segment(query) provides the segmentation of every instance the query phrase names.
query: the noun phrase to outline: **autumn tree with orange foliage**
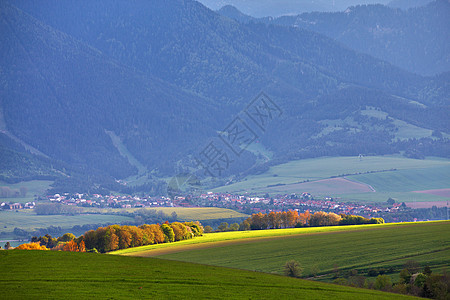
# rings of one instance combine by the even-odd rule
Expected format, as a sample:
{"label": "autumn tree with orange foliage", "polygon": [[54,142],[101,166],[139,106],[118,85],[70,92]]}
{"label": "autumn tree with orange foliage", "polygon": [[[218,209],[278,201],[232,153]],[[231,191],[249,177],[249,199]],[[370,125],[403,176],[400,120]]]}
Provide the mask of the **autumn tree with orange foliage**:
{"label": "autumn tree with orange foliage", "polygon": [[277,212],[271,212],[267,214],[258,213],[254,214],[250,217],[242,222],[240,226],[240,230],[246,230],[250,229],[254,230],[265,229],[288,228],[310,226],[314,227],[321,226],[330,226],[356,224],[381,224],[385,221],[381,218],[377,218],[367,219],[363,217],[343,214],[339,215],[331,212],[329,213],[321,211],[312,214],[308,211],[299,214],[296,210],[290,210],[289,211]]}
{"label": "autumn tree with orange foliage", "polygon": [[64,245],[63,250],[63,251],[74,252],[79,252],[78,245],[74,240],[72,240],[68,242]]}

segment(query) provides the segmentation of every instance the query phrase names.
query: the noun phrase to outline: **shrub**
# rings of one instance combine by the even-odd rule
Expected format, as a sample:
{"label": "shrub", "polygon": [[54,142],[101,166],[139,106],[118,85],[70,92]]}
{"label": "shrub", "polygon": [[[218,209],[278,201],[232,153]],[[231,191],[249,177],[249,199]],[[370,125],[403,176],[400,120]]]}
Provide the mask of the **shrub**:
{"label": "shrub", "polygon": [[380,290],[387,291],[391,290],[392,286],[391,278],[387,275],[378,275],[375,282],[374,287],[375,289]]}
{"label": "shrub", "polygon": [[293,260],[291,260],[287,262],[286,263],[284,266],[284,273],[286,276],[295,277],[300,277],[302,274],[303,270],[297,261]]}

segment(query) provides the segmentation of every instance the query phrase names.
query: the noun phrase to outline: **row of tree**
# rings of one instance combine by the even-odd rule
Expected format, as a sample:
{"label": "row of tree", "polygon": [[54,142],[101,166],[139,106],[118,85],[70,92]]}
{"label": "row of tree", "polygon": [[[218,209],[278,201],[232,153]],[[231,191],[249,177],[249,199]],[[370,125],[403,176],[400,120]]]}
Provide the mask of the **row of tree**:
{"label": "row of tree", "polygon": [[172,242],[190,239],[196,236],[202,236],[204,231],[203,227],[199,221],[194,222],[188,222],[182,223],[178,222],[158,224],[136,226],[120,225],[112,225],[105,227],[100,227],[95,230],[89,230],[83,235],[77,238],[71,233],[67,233],[58,238],[53,238],[49,235],[31,238],[31,242],[53,250],[85,252],[86,250],[96,252],[106,252],[133,247],[155,244]]}
{"label": "row of tree", "polygon": [[240,225],[240,230],[254,230],[265,229],[288,228],[310,226],[310,227],[327,226],[348,225],[371,224],[380,224],[384,223],[384,218],[373,218],[369,219],[361,216],[349,215],[342,214],[328,213],[321,211],[312,214],[308,211],[299,214],[296,210],[290,210],[289,211],[279,212],[271,212],[267,214],[257,213],[245,220]]}

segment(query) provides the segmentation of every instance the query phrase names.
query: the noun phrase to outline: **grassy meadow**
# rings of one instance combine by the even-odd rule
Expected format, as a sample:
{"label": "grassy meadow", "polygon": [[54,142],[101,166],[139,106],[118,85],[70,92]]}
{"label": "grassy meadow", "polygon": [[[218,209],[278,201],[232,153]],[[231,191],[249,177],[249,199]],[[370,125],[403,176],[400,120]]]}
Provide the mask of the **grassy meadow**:
{"label": "grassy meadow", "polygon": [[[449,198],[431,195],[414,196],[411,192],[420,190],[450,188],[450,160],[438,158],[428,158],[423,160],[411,159],[399,156],[368,156],[361,159],[357,157],[326,157],[293,161],[272,167],[264,174],[247,176],[243,181],[215,189],[212,191],[247,192],[277,194],[309,192],[317,196],[332,196],[347,201],[385,202],[389,197],[390,193],[397,193],[396,196],[399,200],[408,202],[413,201],[445,201]],[[333,177],[344,177],[349,180],[355,182],[355,186],[348,185],[348,189],[337,184],[335,188],[323,180]],[[364,193],[357,190],[361,188],[361,184],[374,188],[376,192],[368,191]]]}
{"label": "grassy meadow", "polygon": [[[123,255],[148,256],[154,256],[154,252],[162,253],[166,250],[180,252],[191,248],[191,245],[197,245],[201,247],[213,247],[223,243],[236,242],[269,238],[275,238],[300,235],[337,232],[343,231],[367,229],[377,225],[353,225],[349,226],[317,227],[295,228],[263,230],[239,231],[234,231],[210,233],[206,233],[201,237],[197,237],[193,239],[185,240],[174,243],[169,243],[150,245],[139,247],[131,248],[110,252],[110,254]],[[394,226],[394,222],[382,225],[385,226]],[[165,249],[161,252],[159,252],[160,249]],[[403,225],[407,223],[400,223]]]}
{"label": "grassy meadow", "polygon": [[13,232],[14,228],[17,227],[29,231],[35,230],[39,228],[46,228],[50,226],[59,226],[64,229],[69,229],[76,225],[94,224],[117,223],[125,221],[132,221],[133,219],[129,217],[116,215],[85,214],[72,216],[60,215],[37,215],[31,210],[9,211],[0,211],[0,232],[2,232],[2,238],[8,237],[10,238],[14,237]]}
{"label": "grassy meadow", "polygon": [[205,235],[203,244],[202,237],[191,240],[198,241],[197,245],[190,245],[179,242],[166,245],[166,249],[150,248],[136,248],[113,252],[113,254],[119,254],[143,256],[155,256],[167,259],[266,272],[271,273],[282,274],[283,266],[287,261],[292,259],[297,260],[304,269],[304,275],[308,276],[315,269],[322,275],[325,280],[330,278],[333,271],[336,267],[343,271],[357,269],[361,274],[374,267],[394,268],[397,273],[402,269],[405,262],[409,260],[416,260],[423,267],[428,264],[435,272],[450,268],[450,221],[440,221],[438,222],[395,223],[376,225],[343,226],[310,228],[253,231],[247,232],[228,232]]}
{"label": "grassy meadow", "polygon": [[[248,215],[240,213],[230,209],[211,207],[195,207],[191,208],[185,207],[158,207],[154,208],[145,208],[146,210],[161,211],[165,214],[170,216],[174,211],[177,215],[177,219],[185,221],[200,220],[224,219],[229,218],[239,218],[248,217]],[[133,212],[137,210],[141,210],[142,208],[115,209],[107,208],[103,209],[97,208],[84,208],[84,212],[99,212],[105,214],[111,213],[128,212]]]}
{"label": "grassy meadow", "polygon": [[32,181],[25,181],[14,184],[10,184],[2,181],[0,181],[0,187],[8,187],[13,190],[18,190],[22,187],[26,188],[27,190],[25,197],[1,198],[0,197],[0,202],[14,202],[23,203],[30,202],[34,200],[34,195],[42,195],[46,190],[50,188],[50,186],[54,181],[42,180],[34,180]]}
{"label": "grassy meadow", "polygon": [[407,296],[316,282],[269,274],[211,266],[158,259],[68,252],[11,250],[9,251],[0,251],[0,289],[5,299],[32,299],[41,298],[64,299],[134,299],[138,298],[153,299],[300,299],[415,299]]}

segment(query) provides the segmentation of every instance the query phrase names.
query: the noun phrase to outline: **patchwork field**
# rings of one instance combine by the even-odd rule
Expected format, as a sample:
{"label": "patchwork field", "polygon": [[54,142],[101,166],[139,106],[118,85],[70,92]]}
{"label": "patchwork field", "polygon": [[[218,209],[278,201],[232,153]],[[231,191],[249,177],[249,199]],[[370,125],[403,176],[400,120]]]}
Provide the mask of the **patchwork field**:
{"label": "patchwork field", "polygon": [[431,190],[415,191],[413,192],[418,193],[429,194],[438,196],[450,198],[450,189],[434,189],[436,190]]}
{"label": "patchwork field", "polygon": [[161,258],[219,266],[223,266],[272,273],[282,274],[282,268],[286,261],[293,259],[297,260],[305,270],[306,277],[315,269],[326,279],[333,271],[335,267],[344,270],[358,269],[362,273],[375,266],[392,267],[399,272],[407,260],[417,260],[422,266],[429,265],[434,271],[441,271],[446,268],[450,267],[450,221],[434,222],[400,223],[394,224],[351,226],[293,229],[286,230],[286,235],[283,235],[283,229],[275,231],[272,236],[265,235],[275,230],[250,231],[248,237],[243,238],[238,231],[234,240],[232,233],[216,233],[205,236],[204,244],[200,242],[202,238],[196,238],[197,244],[187,244],[176,243],[167,245],[165,249],[161,248],[140,248],[145,251],[135,252],[138,248],[112,252],[119,254],[142,256],[156,256]]}
{"label": "patchwork field", "polygon": [[29,202],[34,200],[34,195],[41,195],[49,188],[53,181],[39,180],[35,180],[31,181],[20,182],[15,184],[10,184],[0,181],[0,187],[7,187],[13,190],[20,190],[20,188],[26,188],[26,194],[24,197],[0,198],[0,202],[15,202],[24,203]]}
{"label": "patchwork field", "polygon": [[129,221],[133,220],[132,218],[123,216],[113,215],[86,214],[73,216],[57,215],[46,216],[44,215],[36,215],[32,210],[23,210],[19,211],[0,211],[0,232],[2,232],[2,238],[7,237],[13,237],[13,232],[15,227],[30,231],[40,228],[46,228],[50,226],[59,226],[64,229],[69,229],[76,225],[95,224],[118,223],[125,221]]}
{"label": "patchwork field", "polygon": [[309,182],[299,183],[295,184],[291,184],[283,186],[272,187],[267,189],[276,193],[289,193],[293,191],[293,190],[298,191],[303,190],[315,195],[328,195],[332,194],[353,193],[364,193],[375,192],[369,185],[349,180],[345,178],[333,178],[331,179],[326,179]]}
{"label": "patchwork field", "polygon": [[[230,209],[211,207],[197,207],[193,208],[179,207],[158,207],[156,208],[145,208],[146,210],[161,211],[170,216],[174,212],[176,213],[179,220],[184,220],[188,221],[197,220],[201,221],[202,220],[223,219],[230,218],[245,218],[249,216]],[[132,212],[143,208],[116,209],[112,209],[108,208],[106,209],[88,208],[83,211],[90,212],[112,213],[125,212],[123,211]]]}
{"label": "patchwork field", "polygon": [[308,192],[316,196],[331,196],[345,201],[368,202],[384,202],[391,197],[403,202],[428,201],[447,201],[446,194],[429,194],[419,195],[413,191],[450,188],[450,160],[438,158],[429,158],[424,160],[410,159],[398,156],[370,156],[361,158],[355,157],[330,157],[293,161],[272,167],[265,173],[246,177],[243,181],[216,189],[213,191],[248,192],[276,194]]}
{"label": "patchwork field", "polygon": [[219,298],[236,299],[415,299],[407,296],[341,286],[255,272],[158,259],[69,252],[9,250],[11,251],[0,251],[0,268],[5,271],[0,272],[0,289],[5,299],[34,299],[41,298],[64,299],[141,299],[215,299]]}

